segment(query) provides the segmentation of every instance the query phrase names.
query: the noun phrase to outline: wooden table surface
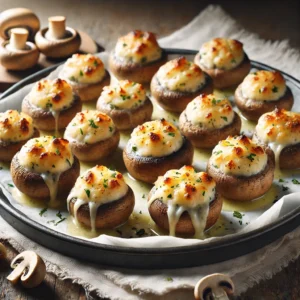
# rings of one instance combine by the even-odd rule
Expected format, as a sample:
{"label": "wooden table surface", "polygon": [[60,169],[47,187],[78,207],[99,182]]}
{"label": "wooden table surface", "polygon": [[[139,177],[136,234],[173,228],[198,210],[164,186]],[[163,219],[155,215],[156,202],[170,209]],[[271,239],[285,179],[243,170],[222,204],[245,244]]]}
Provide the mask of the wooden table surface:
{"label": "wooden table surface", "polygon": [[[42,24],[46,24],[47,16],[54,15],[67,15],[69,25],[79,29],[84,29],[106,48],[111,48],[119,35],[127,32],[132,29],[138,28],[155,32],[161,36],[166,35],[181,27],[188,22],[210,3],[219,4],[247,30],[257,33],[263,38],[273,40],[289,39],[292,46],[300,50],[300,1],[271,1],[267,0],[261,1],[235,1],[231,0],[223,1],[152,1],[121,1],[115,0],[111,1],[51,0],[53,1],[27,0],[0,0],[0,10],[16,7],[27,7],[35,11],[41,18]],[[23,300],[44,299],[78,299],[82,300],[87,299],[83,288],[69,280],[61,281],[52,274],[47,274],[45,281],[37,288],[27,290],[18,285],[13,287],[5,278],[10,273],[9,262],[17,253],[6,244],[8,248],[8,259],[0,264],[0,299],[12,300],[17,299]],[[262,281],[237,299],[300,299],[300,258],[290,264],[271,279]],[[94,29],[93,22],[98,22],[100,28]],[[90,295],[88,299],[100,299],[94,295]],[[90,30],[80,27],[90,25]],[[80,19],[75,13],[81,11]]]}

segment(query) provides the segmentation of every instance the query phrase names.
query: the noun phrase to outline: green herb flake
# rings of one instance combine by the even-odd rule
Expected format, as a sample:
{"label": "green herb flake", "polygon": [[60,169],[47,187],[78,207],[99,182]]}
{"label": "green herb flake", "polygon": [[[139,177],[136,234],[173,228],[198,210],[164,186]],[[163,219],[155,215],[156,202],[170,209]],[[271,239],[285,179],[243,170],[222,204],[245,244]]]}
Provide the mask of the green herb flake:
{"label": "green herb flake", "polygon": [[9,183],[7,184],[8,186],[13,188],[14,186],[15,185]]}
{"label": "green herb flake", "polygon": [[88,189],[84,189],[84,191],[85,191],[88,198],[90,198],[90,190]]}
{"label": "green herb flake", "polygon": [[254,161],[254,157],[257,155],[254,153],[249,153],[251,154],[247,156],[247,160],[248,158],[252,163]]}
{"label": "green herb flake", "polygon": [[128,45],[125,43],[123,43],[123,47],[126,47]]}
{"label": "green herb flake", "polygon": [[277,93],[278,91],[278,87],[276,86],[275,85],[272,89],[273,94],[274,93]]}
{"label": "green herb flake", "polygon": [[82,136],[83,134],[83,132],[81,128],[80,127],[80,132]]}
{"label": "green herb flake", "polygon": [[144,194],[143,193],[142,198],[145,198],[147,196]]}
{"label": "green herb flake", "polygon": [[284,180],[280,178],[279,181],[279,182],[283,183],[281,182],[284,182]]}
{"label": "green herb flake", "polygon": [[84,74],[82,70],[80,70],[80,74],[79,72],[80,76],[81,76],[85,75]]}
{"label": "green herb flake", "polygon": [[296,179],[292,179],[292,183],[295,184],[300,184],[300,182]]}
{"label": "green herb flake", "polygon": [[62,215],[60,211],[55,215],[60,219],[62,219]]}
{"label": "green herb flake", "polygon": [[140,230],[136,231],[136,235],[140,237],[144,235],[145,233],[145,229],[141,228],[143,229],[138,229]]}
{"label": "green herb flake", "polygon": [[113,129],[110,125],[109,130],[111,133],[113,130]]}
{"label": "green herb flake", "polygon": [[75,77],[73,76],[72,75],[69,79],[72,81],[76,82],[77,81]]}
{"label": "green herb flake", "polygon": [[98,65],[98,61],[96,59],[93,63],[96,68]]}
{"label": "green herb flake", "polygon": [[137,151],[137,147],[135,146],[133,146],[132,149],[135,153]]}
{"label": "green herb flake", "polygon": [[61,154],[59,150],[60,149],[56,149],[56,154],[59,155]]}
{"label": "green herb flake", "polygon": [[56,226],[60,223],[66,220],[65,216],[64,218],[61,219],[55,223],[54,222],[54,226]]}
{"label": "green herb flake", "polygon": [[207,192],[203,191],[202,194],[202,196],[205,196],[205,193]]}
{"label": "green herb flake", "polygon": [[170,194],[166,197],[170,199],[172,198],[172,194]]}
{"label": "green herb flake", "polygon": [[148,60],[147,59],[146,57],[142,57],[141,62],[144,63]]}
{"label": "green herb flake", "polygon": [[66,161],[69,165],[70,167],[71,165],[71,163],[69,159],[66,159]]}
{"label": "green herb flake", "polygon": [[96,125],[93,119],[90,119],[89,122],[89,126],[91,126],[91,127],[96,129],[100,127]]}
{"label": "green herb flake", "polygon": [[175,137],[175,133],[171,132],[169,132],[168,135],[174,137]]}
{"label": "green herb flake", "polygon": [[242,219],[242,214],[238,211],[234,211],[233,213],[233,217],[240,219]]}
{"label": "green herb flake", "polygon": [[228,122],[228,121],[227,117],[223,116],[220,117],[225,121]]}
{"label": "green herb flake", "polygon": [[282,187],[282,191],[286,191],[289,190],[289,187],[283,185]]}
{"label": "green herb flake", "polygon": [[167,276],[166,281],[171,282],[173,282],[173,278],[172,277],[168,277]]}
{"label": "green herb flake", "polygon": [[44,216],[43,215],[47,210],[47,208],[43,208],[39,213],[40,216]]}
{"label": "green herb flake", "polygon": [[232,58],[231,63],[236,63],[236,61],[237,60],[233,59]]}

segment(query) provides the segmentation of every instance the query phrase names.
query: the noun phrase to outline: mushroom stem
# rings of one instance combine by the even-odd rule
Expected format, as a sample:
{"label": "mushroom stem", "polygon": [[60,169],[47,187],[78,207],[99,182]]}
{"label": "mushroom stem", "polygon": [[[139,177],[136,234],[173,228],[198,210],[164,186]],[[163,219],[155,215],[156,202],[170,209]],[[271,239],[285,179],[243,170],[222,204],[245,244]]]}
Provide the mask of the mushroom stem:
{"label": "mushroom stem", "polygon": [[63,16],[52,16],[54,17],[49,17],[48,22],[49,20],[49,35],[55,39],[62,39],[65,37],[66,29],[66,23],[65,25],[66,18]]}
{"label": "mushroom stem", "polygon": [[11,30],[11,34],[10,41],[9,43],[12,48],[18,50],[24,50],[26,47],[26,43],[29,33],[25,28],[15,28]]}

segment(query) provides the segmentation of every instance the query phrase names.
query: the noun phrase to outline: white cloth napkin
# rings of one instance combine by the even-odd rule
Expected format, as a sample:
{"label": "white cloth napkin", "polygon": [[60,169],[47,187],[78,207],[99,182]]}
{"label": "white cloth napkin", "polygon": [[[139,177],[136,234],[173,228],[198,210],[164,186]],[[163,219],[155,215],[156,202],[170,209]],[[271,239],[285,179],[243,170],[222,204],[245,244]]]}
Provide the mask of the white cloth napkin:
{"label": "white cloth napkin", "polygon": [[[95,290],[99,296],[115,299],[175,299],[193,299],[192,293],[194,285],[201,277],[214,272],[223,272],[229,274],[235,282],[238,294],[244,291],[255,283],[262,279],[268,278],[288,264],[289,261],[298,257],[300,250],[300,230],[296,230],[270,245],[251,254],[229,261],[213,265],[186,269],[146,271],[110,268],[84,262],[70,258],[49,250],[31,241],[16,231],[0,217],[0,237],[9,241],[17,250],[32,249],[47,260],[47,270],[56,274],[61,278],[68,278],[83,285],[87,291]],[[188,25],[168,37],[161,39],[160,44],[165,47],[178,47],[193,49],[198,49],[203,42],[217,36],[227,36],[238,39],[244,42],[246,51],[251,58],[259,60],[300,78],[300,54],[295,50],[291,50],[287,41],[271,43],[262,40],[238,27],[235,22],[218,7],[209,6]],[[272,214],[272,218],[276,217],[281,214],[287,202],[279,201],[273,206],[276,213]],[[300,199],[299,195],[293,195],[294,200]]]}

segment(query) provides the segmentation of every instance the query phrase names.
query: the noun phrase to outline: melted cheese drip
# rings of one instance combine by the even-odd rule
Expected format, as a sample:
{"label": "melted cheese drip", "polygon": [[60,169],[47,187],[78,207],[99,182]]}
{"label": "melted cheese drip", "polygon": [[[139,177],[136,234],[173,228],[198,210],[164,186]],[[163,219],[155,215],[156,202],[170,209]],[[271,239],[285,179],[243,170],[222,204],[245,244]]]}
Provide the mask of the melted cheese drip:
{"label": "melted cheese drip", "polygon": [[106,72],[104,65],[101,59],[91,54],[73,54],[73,56],[67,60],[62,69],[59,75],[60,78],[67,80],[72,84],[78,84],[76,83],[85,84],[91,84],[101,82],[105,76]]}
{"label": "melted cheese drip", "polygon": [[8,110],[4,112],[0,112],[0,140],[10,142],[17,142],[26,140],[33,136],[34,131],[33,122],[31,117],[21,112],[14,110]]}
{"label": "melted cheese drip", "polygon": [[100,206],[104,204],[112,202],[120,199],[125,196],[128,190],[128,187],[124,180],[122,174],[116,171],[113,171],[104,166],[98,166],[98,165],[84,172],[77,180],[67,199],[67,206],[69,210],[70,201],[75,198],[74,209],[74,217],[78,225],[77,215],[78,209],[83,205],[88,204],[89,208],[90,216],[91,227],[93,231],[96,229],[96,221],[97,211]]}
{"label": "melted cheese drip", "polygon": [[243,44],[236,40],[220,38],[216,38],[203,44],[199,52],[200,56],[200,60],[199,63],[208,69],[217,69],[230,70],[238,66],[244,59],[245,55],[243,49]]}
{"label": "melted cheese drip", "polygon": [[56,128],[55,132],[58,132],[58,121],[60,112],[72,106],[74,98],[72,86],[64,80],[58,78],[54,80],[44,79],[36,83],[27,97],[30,103],[35,106],[43,110],[51,112],[55,120],[55,124]]}
{"label": "melted cheese drip", "polygon": [[270,71],[260,70],[262,71],[257,71],[246,76],[244,80],[241,85],[241,89],[242,95],[245,98],[260,101],[275,101],[281,98],[285,94],[286,90],[286,84],[284,79],[280,72],[276,71]]}
{"label": "melted cheese drip", "polygon": [[127,146],[129,150],[135,152],[136,155],[140,156],[149,157],[149,156],[156,157],[160,157],[169,155],[179,150],[183,143],[183,138],[181,134],[175,125],[166,121],[167,120],[161,119],[163,120],[158,120],[147,122],[142,125],[140,125],[134,129],[128,142]]}
{"label": "melted cheese drip", "polygon": [[115,133],[115,126],[111,118],[107,115],[98,111],[94,110],[86,110],[76,114],[76,115],[72,120],[67,127],[65,132],[64,137],[70,141],[76,141],[80,143],[91,144],[108,139]]}
{"label": "melted cheese drip", "polygon": [[237,136],[233,137],[229,136],[226,140],[221,140],[218,144],[213,150],[209,163],[222,172],[229,175],[244,176],[250,176],[258,173],[262,171],[265,167],[267,163],[268,157],[263,148],[259,146],[259,144],[253,141],[245,136]]}
{"label": "melted cheese drip", "polygon": [[215,129],[222,128],[232,123],[234,116],[234,112],[230,103],[229,99],[219,99],[213,94],[208,95],[202,94],[189,103],[186,108],[185,113],[186,111],[187,120],[191,122],[192,124],[209,129]]}
{"label": "melted cheese drip", "polygon": [[162,51],[158,44],[154,34],[150,32],[145,32],[138,30],[136,30],[131,32],[126,35],[119,38],[116,45],[114,53],[117,59],[126,62],[131,62],[141,64],[146,64],[160,59],[162,55]]}
{"label": "melted cheese drip", "polygon": [[216,185],[213,179],[206,173],[203,172],[197,173],[192,166],[185,166],[178,170],[170,170],[163,176],[159,176],[154,186],[151,191],[148,203],[148,208],[156,200],[160,200],[168,206],[168,217],[169,221],[170,235],[175,236],[176,225],[178,222],[183,212],[187,211],[189,214],[195,230],[195,237],[199,238],[203,238],[204,229],[206,225],[206,221],[209,209],[209,203],[215,199],[216,193],[215,191]]}
{"label": "melted cheese drip", "polygon": [[18,154],[19,163],[30,172],[38,173],[43,179],[46,185],[48,186],[50,194],[50,202],[55,201],[57,194],[57,187],[59,180],[61,174],[73,166],[74,158],[67,140],[59,138],[54,138],[51,136],[42,136],[44,137],[34,138],[30,140],[23,146]]}
{"label": "melted cheese drip", "polygon": [[130,109],[135,108],[143,104],[147,98],[146,95],[146,91],[141,84],[133,82],[128,80],[119,81],[112,85],[104,87],[103,91],[98,101],[97,105],[105,107],[109,109]]}
{"label": "melted cheese drip", "polygon": [[287,111],[283,109],[277,109],[272,112],[268,113],[261,116],[256,127],[256,134],[259,140],[264,143],[268,145],[274,152],[276,161],[276,165],[279,166],[279,160],[280,154],[283,149],[288,146],[293,145],[300,143],[300,113],[293,112]]}
{"label": "melted cheese drip", "polygon": [[194,92],[200,89],[205,85],[206,81],[205,75],[199,67],[195,64],[189,61],[185,57],[181,57],[172,60],[161,66],[156,74],[157,79],[161,85],[163,87],[173,91],[190,92]]}

